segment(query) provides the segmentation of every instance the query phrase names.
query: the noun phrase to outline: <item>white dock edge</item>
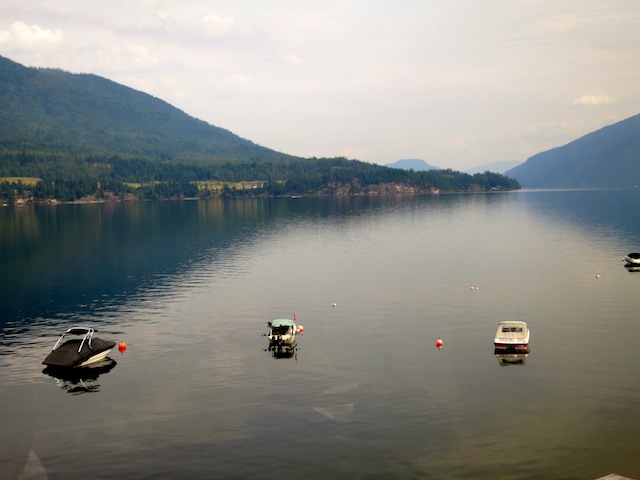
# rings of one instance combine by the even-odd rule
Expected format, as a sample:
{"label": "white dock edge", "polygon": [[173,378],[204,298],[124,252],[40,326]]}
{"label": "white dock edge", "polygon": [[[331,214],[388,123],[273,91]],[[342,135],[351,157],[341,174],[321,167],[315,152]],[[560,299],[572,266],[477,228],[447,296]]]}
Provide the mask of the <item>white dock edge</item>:
{"label": "white dock edge", "polygon": [[601,477],[595,480],[634,480],[627,477],[624,477],[613,473],[608,475]]}

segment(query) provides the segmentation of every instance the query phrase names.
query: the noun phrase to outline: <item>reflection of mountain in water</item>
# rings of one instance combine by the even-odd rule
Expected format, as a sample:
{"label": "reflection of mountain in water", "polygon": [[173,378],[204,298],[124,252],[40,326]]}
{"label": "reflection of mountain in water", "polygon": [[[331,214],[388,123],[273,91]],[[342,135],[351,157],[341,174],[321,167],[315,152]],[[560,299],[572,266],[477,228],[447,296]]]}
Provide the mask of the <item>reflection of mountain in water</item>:
{"label": "reflection of mountain in water", "polygon": [[[535,210],[539,210],[542,214],[556,217],[563,223],[569,222],[587,230],[600,229],[610,232],[617,232],[625,236],[630,234],[634,238],[640,234],[640,210],[633,206],[640,204],[640,188],[631,190],[568,190],[546,191],[533,191],[519,192],[519,195],[523,195]],[[640,250],[640,245],[636,243],[635,245],[629,245],[629,252]],[[620,208],[620,205],[628,205],[630,208]],[[625,251],[620,255],[629,253]]]}
{"label": "reflection of mountain in water", "polygon": [[109,357],[99,362],[83,367],[76,367],[72,368],[64,367],[53,367],[49,366],[44,369],[43,373],[55,378],[58,385],[68,393],[75,395],[86,393],[95,393],[100,391],[100,385],[97,380],[100,376],[109,372],[116,366],[117,362]]}
{"label": "reflection of mountain in water", "polygon": [[[514,192],[508,194],[302,198],[298,199],[281,198],[273,199],[256,198],[228,201],[217,200],[192,202],[140,202],[124,204],[66,205],[49,208],[7,208],[0,210],[0,264],[7,283],[0,291],[0,330],[8,323],[19,324],[25,319],[63,317],[70,312],[80,315],[123,303],[141,291],[164,286],[178,275],[189,273],[194,266],[206,262],[219,271],[232,276],[239,267],[236,260],[245,249],[300,222],[324,220],[330,228],[342,229],[346,223],[365,222],[413,210],[425,210],[446,216],[480,201],[490,206],[523,197],[527,206],[540,214],[557,218],[564,223],[571,222],[587,230],[599,228],[622,233],[636,240],[639,233],[640,213],[637,209],[619,209],[620,204],[633,205],[639,203],[640,189],[621,191],[586,191]],[[636,243],[616,256],[640,249]]]}
{"label": "reflection of mountain in water", "polygon": [[216,200],[192,202],[140,202],[124,204],[64,205],[53,208],[8,208],[0,210],[0,261],[4,278],[11,280],[0,291],[0,331],[8,322],[20,324],[23,319],[42,317],[63,316],[68,312],[78,314],[99,310],[107,304],[122,303],[142,289],[152,289],[165,284],[174,276],[186,272],[204,260],[224,271],[235,269],[234,259],[242,249],[261,239],[312,217],[326,218],[334,225],[346,221],[356,221],[369,215],[393,214],[400,208],[423,207],[427,203],[436,207],[457,207],[469,197],[451,195],[447,196],[397,197],[393,196],[305,198],[292,200],[287,198],[272,199],[256,198],[228,201]]}
{"label": "reflection of mountain in water", "polygon": [[7,321],[23,318],[56,315],[69,311],[98,309],[104,301],[113,303],[114,298],[130,296],[141,288],[150,288],[182,270],[188,269],[190,264],[203,256],[218,257],[222,252],[246,243],[264,218],[270,214],[260,202],[173,202],[85,205],[66,205],[53,208],[26,209],[5,209],[0,214],[0,263],[7,278],[11,278],[11,287],[0,290],[0,301],[3,306],[0,327]]}

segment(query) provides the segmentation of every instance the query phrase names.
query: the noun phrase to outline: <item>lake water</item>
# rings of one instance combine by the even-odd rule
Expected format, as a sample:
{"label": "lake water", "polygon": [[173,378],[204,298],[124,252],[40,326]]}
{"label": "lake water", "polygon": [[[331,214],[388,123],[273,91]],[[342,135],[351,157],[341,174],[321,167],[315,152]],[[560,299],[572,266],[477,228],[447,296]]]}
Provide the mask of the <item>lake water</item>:
{"label": "lake water", "polygon": [[[0,479],[128,478],[254,479],[593,479],[614,472],[640,480],[640,317],[640,273],[625,268],[622,256],[640,249],[640,191],[525,191],[500,194],[277,199],[84,205],[0,209],[0,400]],[[110,354],[115,363],[80,377],[57,378],[43,373],[42,361],[61,332],[74,325],[94,326],[101,338],[127,342],[127,351]],[[530,353],[516,365],[502,366],[492,346],[498,322],[511,319],[526,320],[531,330]],[[280,359],[267,350],[267,320],[295,316],[304,329],[294,356]]]}

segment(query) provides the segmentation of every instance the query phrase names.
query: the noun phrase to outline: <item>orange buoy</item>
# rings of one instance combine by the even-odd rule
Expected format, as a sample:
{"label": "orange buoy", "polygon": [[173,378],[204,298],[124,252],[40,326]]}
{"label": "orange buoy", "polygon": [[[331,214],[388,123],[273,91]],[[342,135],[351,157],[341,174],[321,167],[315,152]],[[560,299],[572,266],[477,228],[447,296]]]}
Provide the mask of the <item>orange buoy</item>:
{"label": "orange buoy", "polygon": [[443,347],[443,342],[439,337],[436,341],[436,346],[439,350],[440,349]]}
{"label": "orange buoy", "polygon": [[126,343],[124,342],[120,342],[118,345],[118,350],[122,353],[124,353],[126,351],[127,347]]}

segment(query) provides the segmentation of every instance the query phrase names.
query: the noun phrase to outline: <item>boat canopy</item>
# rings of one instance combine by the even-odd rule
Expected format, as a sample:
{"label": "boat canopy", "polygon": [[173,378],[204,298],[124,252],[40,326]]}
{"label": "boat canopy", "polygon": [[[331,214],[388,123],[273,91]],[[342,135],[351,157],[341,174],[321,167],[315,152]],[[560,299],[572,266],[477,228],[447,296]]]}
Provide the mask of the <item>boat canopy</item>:
{"label": "boat canopy", "polygon": [[285,326],[289,327],[293,327],[294,325],[294,321],[290,319],[275,319],[277,320],[273,320],[270,322],[272,327]]}

